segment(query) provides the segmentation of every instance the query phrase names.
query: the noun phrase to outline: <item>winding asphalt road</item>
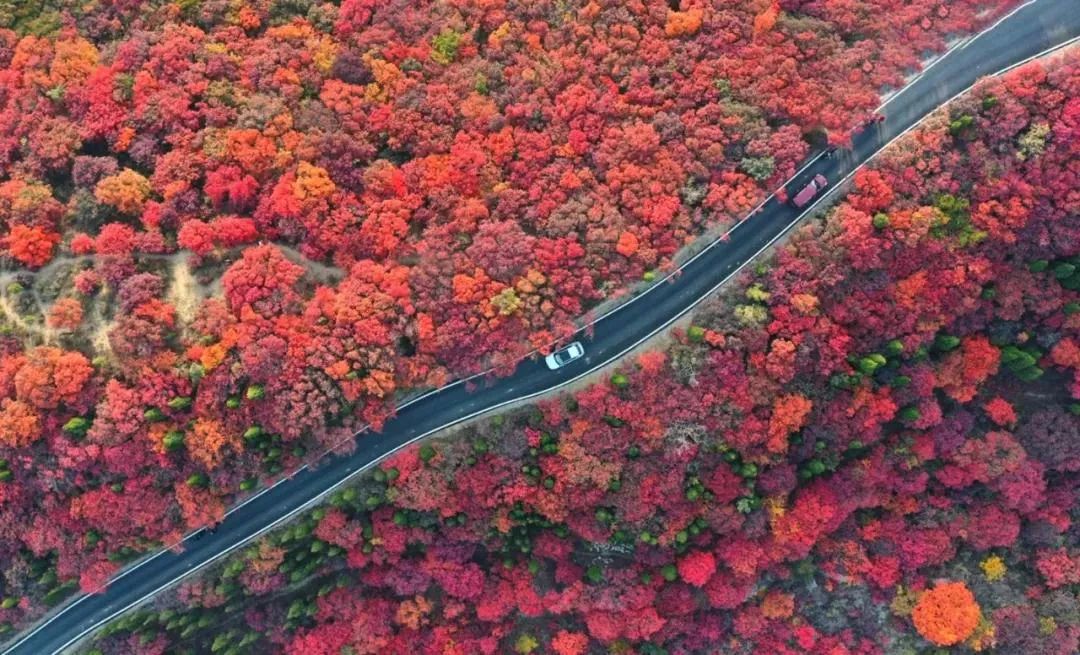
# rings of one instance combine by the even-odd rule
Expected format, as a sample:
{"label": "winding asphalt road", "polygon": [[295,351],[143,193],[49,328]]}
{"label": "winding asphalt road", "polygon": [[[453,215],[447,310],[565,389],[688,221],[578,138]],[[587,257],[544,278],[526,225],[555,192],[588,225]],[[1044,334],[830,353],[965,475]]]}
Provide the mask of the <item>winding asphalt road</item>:
{"label": "winding asphalt road", "polygon": [[[20,655],[45,655],[63,652],[103,623],[320,501],[352,476],[406,444],[487,411],[549,392],[610,363],[678,319],[815,209],[819,202],[802,213],[769,197],[757,213],[684,265],[680,274],[654,286],[629,303],[602,317],[593,325],[591,339],[583,332],[580,336],[586,347],[587,356],[558,371],[548,371],[542,361],[523,361],[514,375],[470,392],[459,382],[400,406],[398,414],[380,433],[364,434],[352,455],[328,457],[317,469],[305,469],[233,509],[215,533],[199,532],[185,540],[183,553],[164,551],[121,572],[104,594],[81,596],[31,631],[22,634],[5,652]],[[851,150],[811,160],[786,187],[796,191],[816,173],[824,174],[830,181],[830,191],[885,146],[943,103],[968,88],[981,76],[994,73],[1080,36],[1080,0],[1033,0],[977,37],[954,46],[879,110],[888,117],[856,137]]]}

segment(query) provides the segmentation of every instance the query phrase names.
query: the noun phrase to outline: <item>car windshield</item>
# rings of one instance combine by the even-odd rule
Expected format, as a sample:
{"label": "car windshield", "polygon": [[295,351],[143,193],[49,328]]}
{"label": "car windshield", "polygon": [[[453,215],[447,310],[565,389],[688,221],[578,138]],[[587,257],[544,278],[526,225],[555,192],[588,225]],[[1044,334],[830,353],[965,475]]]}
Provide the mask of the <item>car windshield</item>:
{"label": "car windshield", "polygon": [[555,359],[560,365],[565,364],[579,357],[582,353],[582,349],[578,344],[574,343],[569,345],[561,350],[557,351],[554,356]]}

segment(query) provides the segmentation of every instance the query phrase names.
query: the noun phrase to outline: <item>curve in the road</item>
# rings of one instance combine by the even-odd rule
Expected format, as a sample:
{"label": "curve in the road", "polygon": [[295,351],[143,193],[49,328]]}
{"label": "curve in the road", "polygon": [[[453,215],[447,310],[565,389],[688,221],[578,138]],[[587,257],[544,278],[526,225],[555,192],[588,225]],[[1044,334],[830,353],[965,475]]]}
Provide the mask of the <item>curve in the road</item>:
{"label": "curve in the road", "polygon": [[[102,595],[84,595],[9,646],[5,653],[43,655],[61,652],[116,616],[311,507],[362,471],[407,444],[490,411],[557,390],[609,364],[668,327],[714,291],[816,209],[828,193],[807,209],[799,212],[770,196],[743,222],[682,265],[679,273],[648,289],[637,298],[606,313],[590,325],[586,357],[552,373],[540,361],[525,361],[512,376],[471,393],[463,380],[400,405],[397,416],[379,433],[367,434],[349,456],[331,457],[317,469],[303,467],[292,478],[280,481],[233,508],[217,532],[186,540],[184,553],[163,551],[120,573]],[[1080,16],[1075,0],[1032,0],[977,36],[960,42],[881,106],[888,119],[857,137],[847,157],[813,158],[787,183],[795,189],[818,172],[842,183],[888,144],[911,129],[934,109],[969,89],[979,77],[1005,70],[1075,40],[1080,31]],[[834,182],[830,193],[842,186]]]}

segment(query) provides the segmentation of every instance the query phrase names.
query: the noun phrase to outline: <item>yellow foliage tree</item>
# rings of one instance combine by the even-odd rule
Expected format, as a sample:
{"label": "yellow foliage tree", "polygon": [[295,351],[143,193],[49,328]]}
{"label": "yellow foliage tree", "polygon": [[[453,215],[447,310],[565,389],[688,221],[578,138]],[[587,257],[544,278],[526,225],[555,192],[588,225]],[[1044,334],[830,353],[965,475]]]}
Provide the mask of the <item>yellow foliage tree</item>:
{"label": "yellow foliage tree", "polygon": [[313,165],[307,162],[299,163],[293,188],[293,195],[300,200],[311,198],[322,198],[330,195],[336,190],[336,186],[325,169]]}

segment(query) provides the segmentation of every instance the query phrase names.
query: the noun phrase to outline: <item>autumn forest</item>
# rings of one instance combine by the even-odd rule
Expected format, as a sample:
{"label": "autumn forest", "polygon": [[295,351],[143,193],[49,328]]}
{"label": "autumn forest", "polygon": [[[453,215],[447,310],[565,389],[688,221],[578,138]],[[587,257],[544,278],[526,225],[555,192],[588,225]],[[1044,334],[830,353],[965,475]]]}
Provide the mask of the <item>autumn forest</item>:
{"label": "autumn forest", "polygon": [[[99,592],[123,566],[222,519],[232,504],[332,450],[347,451],[362,428],[379,429],[403,400],[488,368],[495,383],[524,358],[574,334],[579,321],[671,270],[686,246],[746,219],[816,151],[846,148],[888,91],[899,88],[927,55],[991,23],[1017,3],[1003,0],[763,0],[722,2],[639,0],[255,0],[0,3],[0,632],[12,636],[80,592]],[[165,653],[683,655],[703,653],[858,654],[965,652],[1070,655],[1080,644],[1080,204],[1080,50],[1074,47],[980,82],[861,168],[840,194],[665,337],[570,391],[491,416],[396,453],[312,510],[108,625],[79,651],[96,655]]]}

